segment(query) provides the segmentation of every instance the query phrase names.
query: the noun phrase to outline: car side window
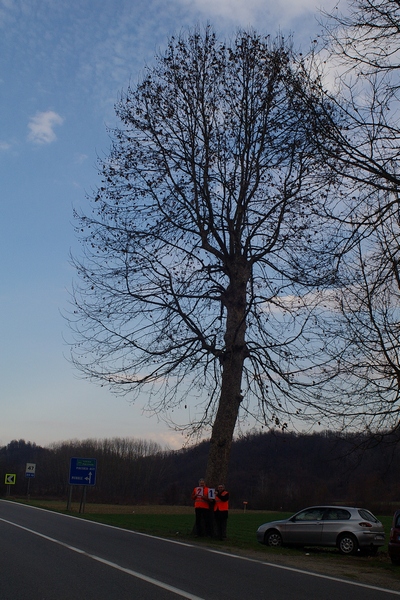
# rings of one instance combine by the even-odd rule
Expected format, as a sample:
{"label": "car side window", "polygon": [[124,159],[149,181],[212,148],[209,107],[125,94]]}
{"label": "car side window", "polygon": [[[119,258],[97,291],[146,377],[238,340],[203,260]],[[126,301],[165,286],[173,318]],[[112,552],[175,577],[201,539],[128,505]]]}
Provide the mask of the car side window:
{"label": "car side window", "polygon": [[332,508],[327,509],[324,515],[324,520],[349,520],[351,516],[349,512],[346,510],[332,507]]}
{"label": "car side window", "polygon": [[377,520],[372,513],[365,509],[359,509],[359,511],[358,511],[361,517],[365,520],[376,524]]}
{"label": "car side window", "polygon": [[324,509],[320,508],[310,508],[312,509],[307,509],[299,513],[294,517],[293,521],[298,522],[321,520],[324,512]]}

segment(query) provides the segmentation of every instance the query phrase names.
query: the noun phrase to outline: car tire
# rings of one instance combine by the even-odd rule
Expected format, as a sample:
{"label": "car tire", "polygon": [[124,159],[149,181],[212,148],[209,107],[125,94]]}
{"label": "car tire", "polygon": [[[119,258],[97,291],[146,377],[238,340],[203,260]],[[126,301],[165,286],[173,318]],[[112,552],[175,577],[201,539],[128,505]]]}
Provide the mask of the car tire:
{"label": "car tire", "polygon": [[338,538],[337,545],[340,553],[344,555],[355,555],[358,551],[358,542],[356,538],[353,534],[347,533],[349,534],[343,534]]}
{"label": "car tire", "polygon": [[266,532],[265,537],[265,544],[270,547],[281,547],[283,544],[283,542],[281,534],[276,530],[271,530]]}

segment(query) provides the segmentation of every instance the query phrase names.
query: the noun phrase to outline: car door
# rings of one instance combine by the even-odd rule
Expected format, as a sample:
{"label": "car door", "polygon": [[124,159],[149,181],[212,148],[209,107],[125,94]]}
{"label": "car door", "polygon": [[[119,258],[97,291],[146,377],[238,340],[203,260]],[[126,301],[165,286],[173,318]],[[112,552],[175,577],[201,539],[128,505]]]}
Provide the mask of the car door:
{"label": "car door", "polygon": [[337,536],[343,528],[343,524],[351,518],[350,512],[342,508],[330,507],[325,510],[323,517],[322,524],[323,524],[321,540],[321,545],[334,546],[336,545]]}
{"label": "car door", "polygon": [[302,511],[293,516],[287,523],[285,529],[284,541],[291,544],[308,545],[316,545],[320,544],[322,532],[322,519],[325,509],[322,507],[312,507]]}

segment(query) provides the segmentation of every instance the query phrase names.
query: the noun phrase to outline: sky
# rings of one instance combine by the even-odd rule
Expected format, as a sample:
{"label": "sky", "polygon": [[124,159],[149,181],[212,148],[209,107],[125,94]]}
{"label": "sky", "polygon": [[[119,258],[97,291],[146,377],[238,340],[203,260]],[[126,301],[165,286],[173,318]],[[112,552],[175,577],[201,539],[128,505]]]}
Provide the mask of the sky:
{"label": "sky", "polygon": [[240,28],[253,28],[261,34],[293,33],[295,45],[306,49],[319,32],[319,8],[332,9],[336,0],[146,0],[0,0],[0,319],[0,447],[17,438],[33,442],[41,446],[73,439],[128,437],[152,440],[169,449],[181,448],[187,438],[169,429],[162,421],[144,414],[139,400],[133,405],[127,397],[117,397],[108,390],[83,379],[68,360],[70,333],[64,316],[69,307],[70,293],[75,276],[69,260],[70,253],[79,255],[79,246],[74,232],[73,209],[88,209],[88,197],[100,182],[97,160],[108,154],[111,143],[107,128],[117,124],[113,106],[124,90],[139,80],[144,66],[152,64],[155,54],[165,48],[169,37],[194,26],[211,23],[220,38],[230,37]]}

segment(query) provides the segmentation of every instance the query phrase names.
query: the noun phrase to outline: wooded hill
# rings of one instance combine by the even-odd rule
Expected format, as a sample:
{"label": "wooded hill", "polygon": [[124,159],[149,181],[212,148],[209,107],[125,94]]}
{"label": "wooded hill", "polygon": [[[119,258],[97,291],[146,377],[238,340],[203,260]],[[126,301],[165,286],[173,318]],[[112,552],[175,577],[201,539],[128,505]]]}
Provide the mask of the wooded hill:
{"label": "wooded hill", "polygon": [[[231,508],[243,508],[243,502],[247,502],[247,509],[292,510],[319,503],[338,503],[363,506],[381,514],[385,512],[391,513],[394,507],[400,506],[400,481],[399,474],[400,454],[399,435],[392,435],[379,439],[356,435],[340,435],[330,432],[307,434],[273,431],[248,435],[236,440],[233,445],[227,487],[231,493]],[[97,485],[87,487],[87,501],[126,504],[162,504],[191,505],[190,494],[197,481],[204,473],[208,450],[208,442],[177,451],[165,451],[156,443],[137,439],[115,438],[109,439],[64,442],[44,448],[23,440],[13,441],[0,449],[0,494],[6,495],[5,474],[16,473],[16,484],[9,487],[11,495],[22,496],[27,494],[28,480],[25,476],[26,463],[36,463],[36,475],[29,483],[29,491],[32,497],[67,498],[70,458],[77,457],[97,459]]]}

